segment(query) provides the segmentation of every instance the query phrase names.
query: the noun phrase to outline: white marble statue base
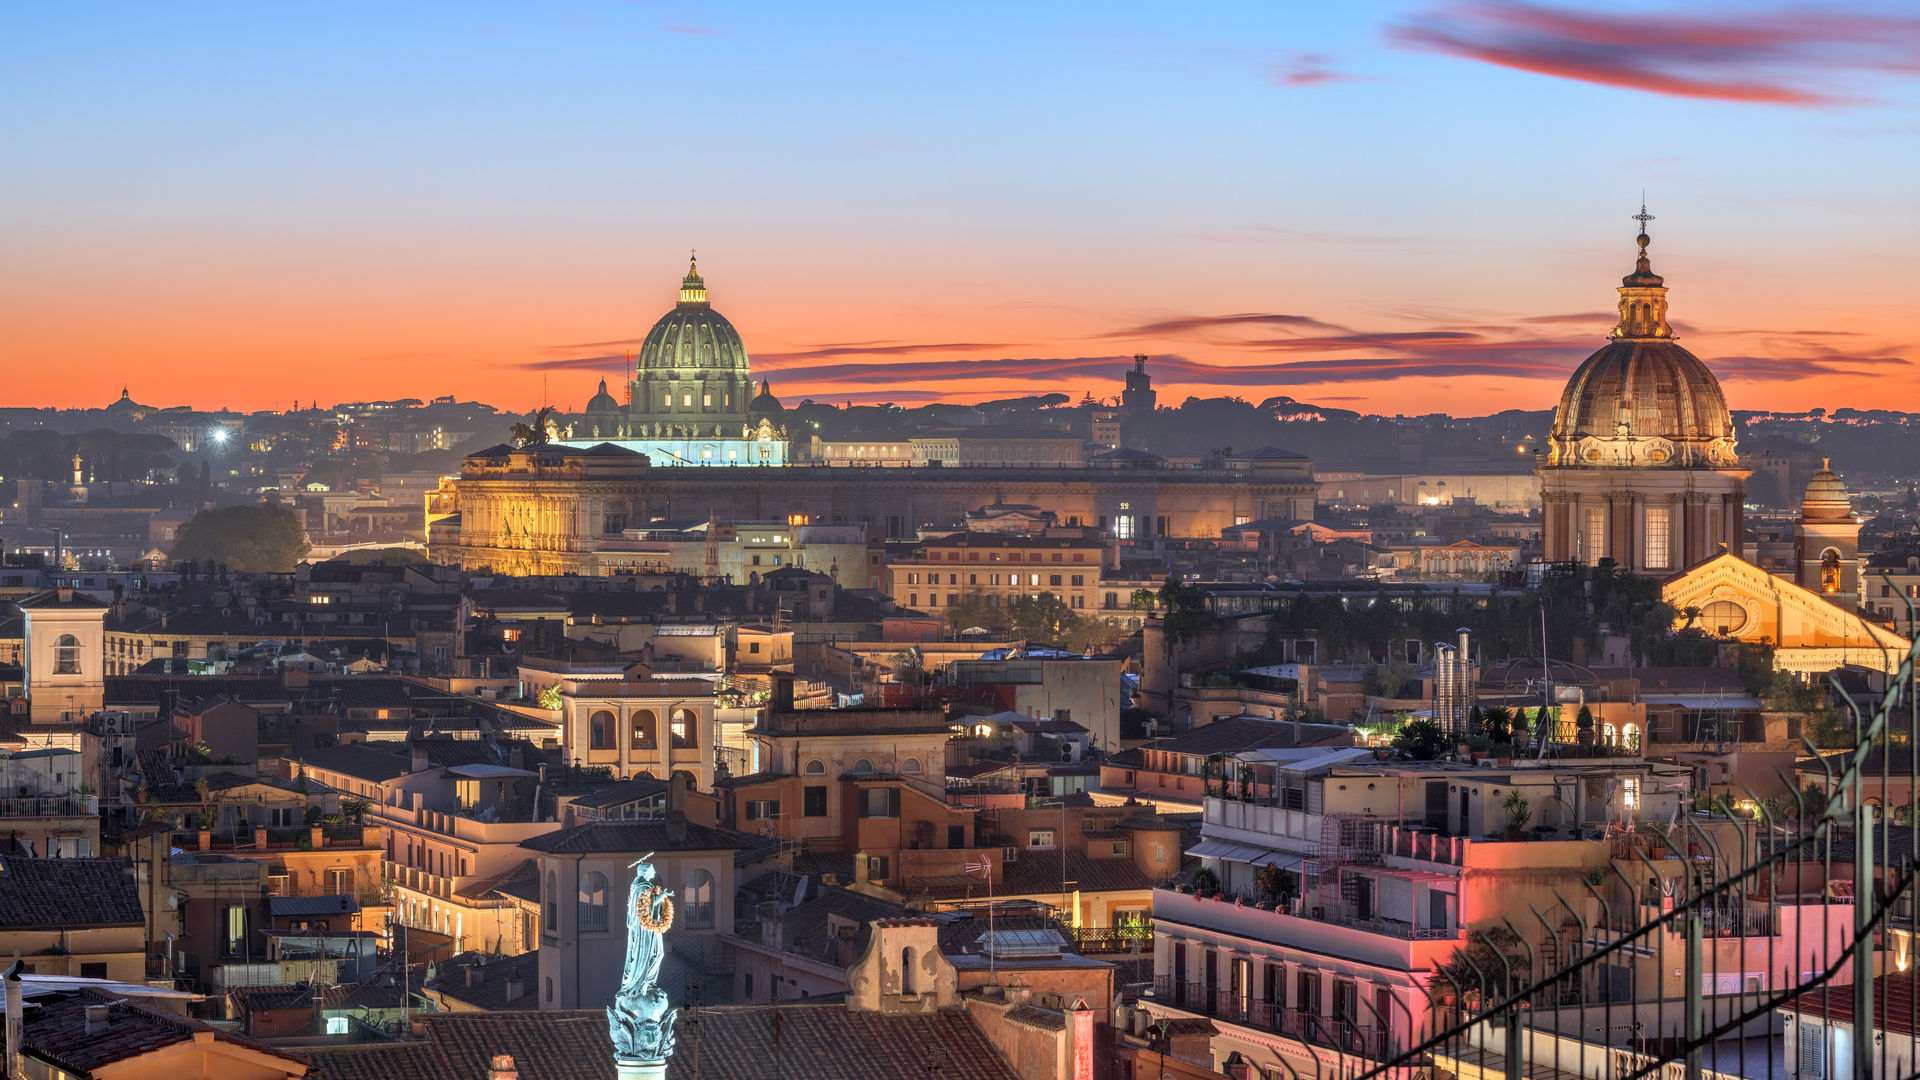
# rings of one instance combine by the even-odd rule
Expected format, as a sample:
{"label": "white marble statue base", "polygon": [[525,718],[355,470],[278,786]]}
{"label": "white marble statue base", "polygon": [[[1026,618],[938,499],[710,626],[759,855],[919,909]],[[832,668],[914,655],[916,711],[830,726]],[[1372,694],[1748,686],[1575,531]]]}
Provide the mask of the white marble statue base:
{"label": "white marble statue base", "polygon": [[665,1061],[653,1062],[645,1062],[616,1059],[616,1071],[618,1080],[664,1080],[666,1073],[666,1065]]}

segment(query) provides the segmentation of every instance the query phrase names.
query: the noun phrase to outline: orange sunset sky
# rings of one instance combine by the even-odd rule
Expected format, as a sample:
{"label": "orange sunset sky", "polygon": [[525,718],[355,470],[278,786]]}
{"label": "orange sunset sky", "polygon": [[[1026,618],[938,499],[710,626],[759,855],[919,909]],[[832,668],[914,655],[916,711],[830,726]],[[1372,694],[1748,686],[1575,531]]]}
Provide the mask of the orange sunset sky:
{"label": "orange sunset sky", "polygon": [[586,4],[552,11],[478,5],[335,9],[127,8],[110,20],[59,7],[15,14],[0,59],[0,98],[10,102],[9,168],[0,172],[0,406],[99,406],[127,387],[144,403],[242,409],[451,394],[521,411],[548,399],[576,410],[668,307],[692,246],[712,295],[782,399],[916,403],[1046,392],[1117,394],[1127,355],[1147,353],[1163,405],[1194,395],[1283,396],[1368,412],[1462,414],[1551,407],[1568,371],[1603,340],[1646,189],[1655,269],[1667,277],[1681,340],[1719,373],[1735,409],[1920,408],[1915,69],[1920,23],[1895,7],[1491,5],[1218,5],[1203,20],[1161,9],[987,6],[939,15],[914,9]]}

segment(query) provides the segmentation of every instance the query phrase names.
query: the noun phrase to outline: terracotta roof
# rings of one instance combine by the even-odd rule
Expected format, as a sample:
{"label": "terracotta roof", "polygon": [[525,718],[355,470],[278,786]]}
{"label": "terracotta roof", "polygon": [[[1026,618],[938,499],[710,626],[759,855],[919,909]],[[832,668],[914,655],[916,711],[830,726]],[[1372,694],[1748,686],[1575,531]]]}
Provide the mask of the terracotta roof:
{"label": "terracotta roof", "polygon": [[[425,989],[482,1010],[508,1010],[516,1007],[531,1008],[536,1006],[535,987],[538,983],[539,953],[537,949],[526,953],[502,957],[471,951],[452,957],[438,965],[436,978],[425,984]],[[508,991],[510,981],[517,983],[518,996],[510,1001]]]}
{"label": "terracotta roof", "polygon": [[[668,1063],[668,1080],[775,1080],[776,1075],[857,1076],[867,1080],[924,1080],[929,1064],[939,1064],[943,1080],[1014,1080],[1017,1074],[962,1009],[898,1016],[850,1010],[837,1002],[708,1007],[680,1017],[678,1050]],[[318,1048],[300,1050],[321,1080],[467,1080],[487,1076],[493,1055],[511,1055],[521,1080],[613,1080],[616,1076],[604,1009],[426,1014],[417,1021],[426,1042],[409,1046]]]}
{"label": "terracotta roof", "polygon": [[11,857],[0,859],[0,928],[19,929],[34,927],[73,928],[96,926],[143,925],[143,913],[135,882],[124,861],[116,859],[54,858],[43,859]]}
{"label": "terracotta roof", "polygon": [[[267,1047],[184,1018],[158,1012],[96,990],[87,990],[55,998],[36,997],[26,1014],[24,1049],[29,1056],[40,1058],[69,1073],[82,1075],[186,1041],[206,1038],[286,1060],[288,1072],[298,1076],[304,1070],[297,1060]],[[89,1005],[107,1005],[109,1010],[105,1031],[89,1032],[85,1015]]]}
{"label": "terracotta roof", "polygon": [[485,899],[497,894],[535,902],[539,901],[539,873],[537,861],[533,859],[525,859],[512,868],[496,876],[460,887],[456,892],[463,897]]}
{"label": "terracotta roof", "polygon": [[[1910,1036],[1916,1033],[1912,1022],[1916,1001],[1916,979],[1920,977],[1920,969],[1911,969],[1906,972],[1882,976],[1873,980],[1873,999],[1877,1031],[1889,1030]],[[1851,1024],[1853,1020],[1853,985],[1830,985],[1824,992],[1817,990],[1806,993],[1784,1008],[1805,1015],[1826,1017],[1834,1021]]]}

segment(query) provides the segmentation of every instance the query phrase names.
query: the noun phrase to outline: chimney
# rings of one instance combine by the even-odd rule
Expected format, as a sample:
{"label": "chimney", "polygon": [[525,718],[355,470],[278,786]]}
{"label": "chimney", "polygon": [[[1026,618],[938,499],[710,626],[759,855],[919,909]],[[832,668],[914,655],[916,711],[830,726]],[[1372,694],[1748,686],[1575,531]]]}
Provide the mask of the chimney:
{"label": "chimney", "polygon": [[524,995],[525,987],[524,979],[517,975],[508,975],[505,987],[505,1000],[510,1002],[518,1000]]}
{"label": "chimney", "polygon": [[489,1080],[519,1080],[519,1074],[512,1055],[498,1054],[491,1058]]}
{"label": "chimney", "polygon": [[472,964],[465,969],[465,984],[468,989],[483,985],[485,976],[484,970],[478,964]]}
{"label": "chimney", "polygon": [[860,889],[868,884],[868,861],[864,850],[859,850],[854,853],[854,888]]}
{"label": "chimney", "polygon": [[409,773],[415,773],[422,772],[431,767],[426,749],[419,741],[415,740],[409,744],[410,750],[410,762]]}
{"label": "chimney", "polygon": [[57,595],[58,602],[65,604],[72,602],[74,590],[70,588],[58,588]]}
{"label": "chimney", "polygon": [[684,810],[669,809],[667,813],[666,830],[669,841],[676,844],[686,843],[688,834],[686,816]]}
{"label": "chimney", "polygon": [[4,975],[5,991],[5,1033],[6,1075],[9,1079],[21,1076],[20,1055],[24,1037],[24,1002],[20,974],[25,964],[17,958]]}
{"label": "chimney", "polygon": [[87,1004],[85,1008],[85,1033],[89,1036],[97,1036],[105,1033],[109,1024],[111,1006],[106,1004]]}

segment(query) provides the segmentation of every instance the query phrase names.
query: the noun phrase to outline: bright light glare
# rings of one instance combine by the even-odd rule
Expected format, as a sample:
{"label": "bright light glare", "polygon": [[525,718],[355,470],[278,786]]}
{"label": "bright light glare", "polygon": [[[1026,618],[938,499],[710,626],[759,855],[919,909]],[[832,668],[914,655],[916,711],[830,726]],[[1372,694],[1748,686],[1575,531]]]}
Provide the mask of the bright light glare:
{"label": "bright light glare", "polygon": [[229,436],[229,432],[223,428],[217,428],[211,432],[211,437],[214,442],[219,443],[225,443]]}

